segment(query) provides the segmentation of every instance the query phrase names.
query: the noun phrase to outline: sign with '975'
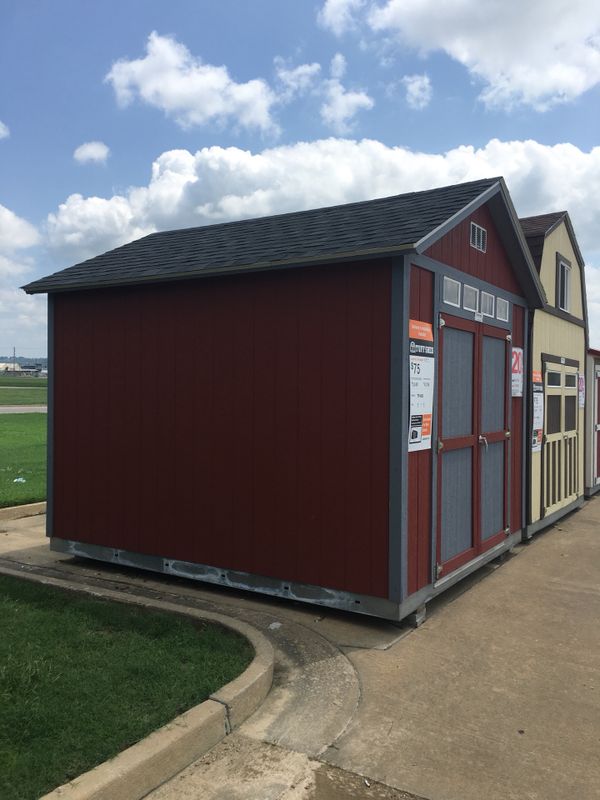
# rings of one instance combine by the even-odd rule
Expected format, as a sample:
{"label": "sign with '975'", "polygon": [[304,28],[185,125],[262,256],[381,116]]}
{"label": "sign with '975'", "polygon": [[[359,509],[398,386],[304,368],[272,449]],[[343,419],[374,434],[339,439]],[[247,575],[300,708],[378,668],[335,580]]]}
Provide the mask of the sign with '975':
{"label": "sign with '975'", "polygon": [[409,320],[409,370],[410,392],[410,418],[408,452],[430,449],[431,443],[434,379],[435,365],[433,332],[432,324],[425,322]]}

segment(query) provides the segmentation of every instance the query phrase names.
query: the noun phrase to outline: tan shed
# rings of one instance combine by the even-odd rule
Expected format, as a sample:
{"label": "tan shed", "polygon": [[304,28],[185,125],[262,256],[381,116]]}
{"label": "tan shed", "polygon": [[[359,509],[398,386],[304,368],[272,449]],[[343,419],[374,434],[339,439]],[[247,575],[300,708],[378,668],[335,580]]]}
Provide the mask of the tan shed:
{"label": "tan shed", "polygon": [[545,308],[535,310],[532,327],[530,421],[531,440],[529,459],[530,477],[526,534],[527,538],[581,505],[584,497],[585,419],[585,376],[588,333],[584,269],[583,261],[568,213],[564,211],[522,219],[521,224],[546,295]]}

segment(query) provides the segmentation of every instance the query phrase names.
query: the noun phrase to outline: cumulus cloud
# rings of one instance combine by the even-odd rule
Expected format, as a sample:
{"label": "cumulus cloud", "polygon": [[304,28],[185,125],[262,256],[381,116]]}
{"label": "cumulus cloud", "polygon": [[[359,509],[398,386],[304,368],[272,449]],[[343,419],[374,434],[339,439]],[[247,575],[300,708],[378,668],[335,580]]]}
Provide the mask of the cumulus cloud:
{"label": "cumulus cloud", "polygon": [[74,150],[73,157],[78,163],[105,163],[110,153],[110,150],[107,145],[99,141],[85,142]]}
{"label": "cumulus cloud", "polygon": [[0,140],[4,138],[8,138],[10,135],[10,131],[7,125],[0,120]]}
{"label": "cumulus cloud", "polygon": [[37,230],[31,223],[15,214],[12,210],[0,205],[0,353],[6,354],[15,346],[22,352],[42,355],[45,349],[46,307],[45,298],[30,298],[18,289],[18,285],[26,280],[33,270],[34,262],[28,251],[41,241]]}
{"label": "cumulus cloud", "polygon": [[332,59],[330,67],[331,78],[323,82],[322,91],[325,98],[320,110],[321,118],[325,124],[339,134],[347,134],[351,129],[354,118],[360,110],[370,110],[374,105],[373,99],[365,92],[361,90],[348,91],[342,84],[341,79],[346,71],[347,64],[344,56],[340,53],[336,53]]}
{"label": "cumulus cloud", "polygon": [[416,110],[421,110],[428,106],[432,98],[433,91],[430,79],[426,74],[405,76],[402,79],[402,83],[405,89],[406,95],[406,101],[409,106]]}
{"label": "cumulus cloud", "polygon": [[360,9],[365,6],[364,0],[326,0],[324,4],[318,13],[317,18],[320,25],[325,28],[333,32],[336,36],[340,36],[346,32],[355,28],[356,24],[355,14]]}
{"label": "cumulus cloud", "polygon": [[295,67],[290,67],[282,57],[277,56],[274,60],[276,75],[280,85],[279,99],[283,102],[287,102],[297,96],[305,93],[313,87],[321,69],[320,64],[315,62],[302,64]]}
{"label": "cumulus cloud", "polygon": [[503,0],[492,0],[482,3],[477,0],[448,0],[441,4],[432,0],[387,0],[383,4],[372,6],[367,13],[367,21],[374,32],[397,36],[402,45],[413,48],[424,54],[440,50],[465,66],[475,79],[483,83],[481,98],[488,107],[509,108],[519,104],[526,104],[543,111],[557,104],[572,100],[600,82],[600,5],[594,0],[532,0],[520,5],[517,11]]}
{"label": "cumulus cloud", "polygon": [[544,145],[534,141],[491,141],[481,148],[462,146],[440,153],[415,152],[401,147],[389,147],[375,140],[329,139],[270,148],[255,153],[237,148],[208,147],[193,153],[184,150],[166,151],[154,162],[149,183],[107,199],[72,194],[47,221],[48,239],[54,253],[64,266],[156,230],[197,225],[361,200],[504,174],[519,214],[525,216],[567,208],[571,214],[578,240],[589,266],[591,340],[600,346],[600,245],[597,235],[600,224],[600,200],[595,189],[600,181],[600,146],[586,152],[570,144]]}
{"label": "cumulus cloud", "polygon": [[161,110],[183,128],[205,125],[210,122],[224,123],[231,120],[241,127],[273,133],[279,130],[270,113],[278,97],[263,79],[254,79],[241,84],[233,80],[225,66],[216,66],[204,63],[173,37],[151,32],[146,45],[146,53],[143,58],[117,61],[104,79],[112,85],[119,105],[128,106],[137,98]]}

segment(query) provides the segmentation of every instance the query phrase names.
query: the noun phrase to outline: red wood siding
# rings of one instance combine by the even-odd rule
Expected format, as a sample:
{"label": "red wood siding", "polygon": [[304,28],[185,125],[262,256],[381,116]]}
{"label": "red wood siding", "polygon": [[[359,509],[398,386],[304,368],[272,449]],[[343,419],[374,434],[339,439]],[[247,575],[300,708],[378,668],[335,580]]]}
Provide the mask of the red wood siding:
{"label": "red wood siding", "polygon": [[[478,209],[468,218],[455,227],[428,249],[425,254],[433,259],[453,267],[512,293],[523,295],[520,286],[496,229],[488,208],[484,205]],[[470,246],[470,224],[471,220],[487,230],[487,252],[483,253]]]}
{"label": "red wood siding", "polygon": [[[408,457],[409,483],[408,490],[408,591],[409,595],[430,583],[431,545],[431,520],[432,498],[431,488],[432,472],[432,450],[424,450],[410,453]],[[411,265],[410,284],[410,319],[433,323],[433,306],[434,274],[427,270]]]}
{"label": "red wood siding", "polygon": [[55,367],[54,536],[381,597],[388,594],[388,494],[390,315],[390,267],[381,262],[182,282],[155,286],[60,294],[55,298]]}
{"label": "red wood siding", "polygon": [[[511,439],[512,443],[511,456],[511,469],[510,484],[511,488],[510,525],[511,532],[516,532],[522,528],[522,492],[523,448],[523,406],[524,398],[515,397],[511,400],[512,408]],[[524,334],[524,320],[525,310],[521,307],[513,305],[512,345],[525,349]],[[526,375],[524,375],[524,395],[527,391],[527,384]]]}

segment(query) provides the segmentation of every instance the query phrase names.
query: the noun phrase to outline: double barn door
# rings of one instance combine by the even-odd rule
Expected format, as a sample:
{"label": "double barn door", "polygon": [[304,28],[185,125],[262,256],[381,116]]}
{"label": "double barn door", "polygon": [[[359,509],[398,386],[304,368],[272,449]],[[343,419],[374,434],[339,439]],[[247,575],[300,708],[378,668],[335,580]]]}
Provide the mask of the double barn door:
{"label": "double barn door", "polygon": [[505,538],[508,530],[509,403],[510,331],[442,313],[439,343],[440,382],[438,417],[437,575],[438,579],[448,574],[492,547]]}

